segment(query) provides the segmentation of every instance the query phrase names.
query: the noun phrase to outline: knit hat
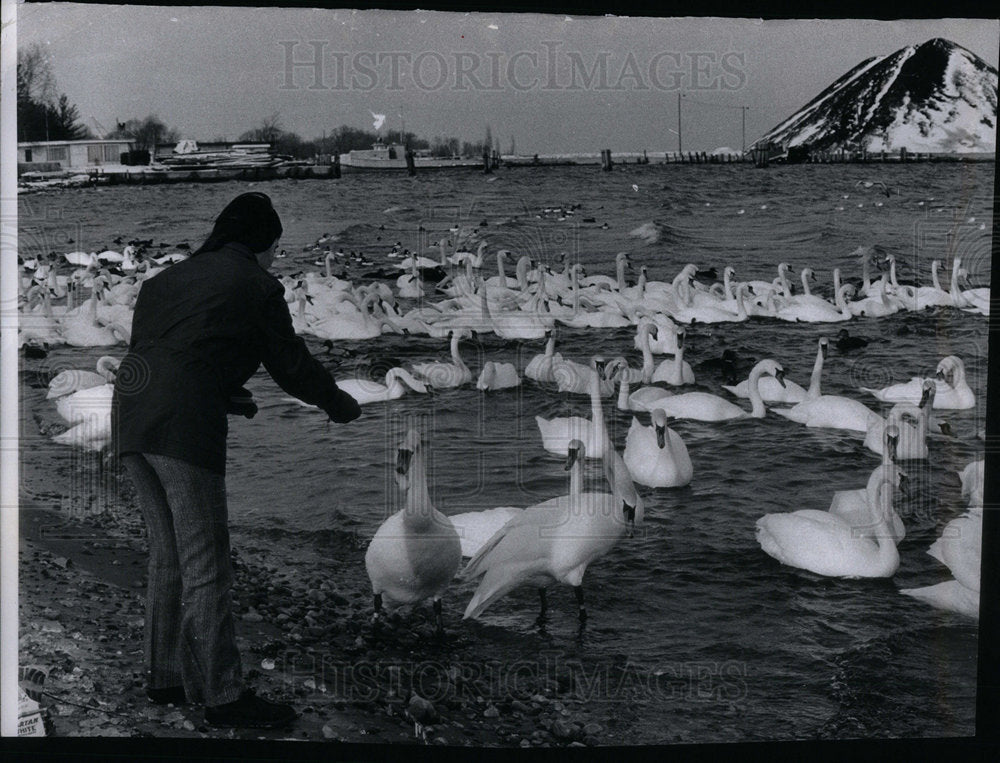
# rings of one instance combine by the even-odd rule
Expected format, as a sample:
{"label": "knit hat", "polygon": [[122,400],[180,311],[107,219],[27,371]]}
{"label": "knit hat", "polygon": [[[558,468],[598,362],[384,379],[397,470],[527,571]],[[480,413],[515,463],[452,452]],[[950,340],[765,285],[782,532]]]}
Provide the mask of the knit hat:
{"label": "knit hat", "polygon": [[191,256],[217,250],[227,243],[236,242],[248,246],[254,254],[267,250],[281,235],[283,229],[279,218],[266,194],[258,192],[252,192],[239,195],[229,203],[216,219],[212,232],[203,244]]}

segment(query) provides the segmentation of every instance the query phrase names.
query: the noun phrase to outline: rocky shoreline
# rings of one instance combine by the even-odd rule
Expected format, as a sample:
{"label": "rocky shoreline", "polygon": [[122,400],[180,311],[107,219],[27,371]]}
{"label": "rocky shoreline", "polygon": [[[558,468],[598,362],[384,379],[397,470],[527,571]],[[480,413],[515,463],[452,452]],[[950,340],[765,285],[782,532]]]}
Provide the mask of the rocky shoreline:
{"label": "rocky shoreline", "polygon": [[276,564],[263,549],[234,548],[237,636],[248,684],[264,695],[294,704],[301,716],[290,729],[272,731],[215,729],[204,724],[201,707],[154,706],[146,698],[142,649],[146,553],[144,530],[132,503],[130,483],[110,465],[106,477],[116,482],[118,499],[102,507],[91,501],[89,511],[77,518],[44,503],[61,493],[51,478],[60,470],[47,469],[22,458],[22,498],[20,580],[20,664],[46,673],[41,701],[48,737],[174,737],[200,739],[272,739],[422,745],[532,747],[624,744],[629,715],[627,706],[587,702],[570,666],[554,664],[551,670],[529,670],[513,677],[499,662],[476,656],[475,643],[454,622],[443,642],[436,638],[429,608],[393,615],[384,623],[377,642],[372,639],[370,597],[358,579],[363,549],[357,544],[336,554],[337,560],[320,575],[305,565]]}

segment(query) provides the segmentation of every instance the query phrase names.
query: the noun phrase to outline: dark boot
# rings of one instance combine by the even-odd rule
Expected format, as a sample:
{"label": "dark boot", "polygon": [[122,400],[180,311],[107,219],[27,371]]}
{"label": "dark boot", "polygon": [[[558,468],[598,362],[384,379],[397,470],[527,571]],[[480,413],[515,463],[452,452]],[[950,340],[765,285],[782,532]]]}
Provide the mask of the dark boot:
{"label": "dark boot", "polygon": [[208,725],[222,727],[272,728],[288,725],[298,717],[292,706],[273,702],[257,696],[252,689],[245,689],[240,698],[232,702],[216,706],[205,707],[205,720]]}

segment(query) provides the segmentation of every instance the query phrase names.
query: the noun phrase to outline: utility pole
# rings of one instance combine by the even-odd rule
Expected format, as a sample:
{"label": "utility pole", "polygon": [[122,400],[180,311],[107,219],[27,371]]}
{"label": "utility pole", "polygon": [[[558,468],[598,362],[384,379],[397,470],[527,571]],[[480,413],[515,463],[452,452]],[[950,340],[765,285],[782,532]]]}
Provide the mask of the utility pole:
{"label": "utility pole", "polygon": [[677,128],[678,140],[678,154],[680,155],[682,152],[681,123],[681,92],[678,90],[677,99],[678,114],[677,116],[678,130]]}
{"label": "utility pole", "polygon": [[746,149],[746,141],[745,137],[746,125],[746,113],[749,107],[747,106],[741,106],[742,118],[742,151],[745,155]]}

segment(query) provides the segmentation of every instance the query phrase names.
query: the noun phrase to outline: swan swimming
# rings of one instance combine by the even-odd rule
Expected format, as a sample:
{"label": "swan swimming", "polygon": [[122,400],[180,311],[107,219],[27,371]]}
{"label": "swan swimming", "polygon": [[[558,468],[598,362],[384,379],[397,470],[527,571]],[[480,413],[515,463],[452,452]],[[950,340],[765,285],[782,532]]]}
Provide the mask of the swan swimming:
{"label": "swan swimming", "polygon": [[[876,512],[877,507],[870,504],[868,500],[868,485],[864,488],[834,491],[828,511],[840,517],[850,525],[859,537],[872,537],[878,524]],[[899,430],[893,422],[883,428],[881,436],[883,443],[881,450],[883,467],[896,463],[900,437]],[[905,537],[905,525],[893,508],[888,525],[896,544]],[[877,478],[878,474],[874,470],[868,481]]]}
{"label": "swan swimming", "polygon": [[75,369],[71,369],[60,372],[49,381],[47,399],[58,398],[82,390],[103,385],[114,381],[115,375],[121,361],[111,356],[102,356],[96,363],[97,372]]}
{"label": "swan swimming", "polygon": [[598,459],[603,458],[608,437],[604,419],[598,380],[604,369],[604,360],[596,357],[591,361],[590,387],[591,403],[591,419],[576,416],[547,419],[540,416],[534,417],[542,438],[542,445],[546,451],[559,455],[566,455],[570,442],[580,439],[584,444],[586,457]]}
{"label": "swan swimming", "polygon": [[[828,352],[828,340],[824,337],[819,340],[817,352],[808,390],[785,378],[783,386],[774,377],[764,376],[758,381],[758,388],[762,399],[767,403],[796,403],[819,397],[823,364]],[[737,397],[745,399],[749,397],[749,381],[745,380],[736,385],[720,385],[725,389]]]}
{"label": "swan swimming", "polygon": [[443,633],[441,597],[458,570],[462,559],[460,539],[451,521],[434,507],[430,499],[426,479],[426,462],[422,438],[416,430],[410,429],[398,446],[395,470],[397,484],[405,491],[404,507],[384,521],[371,540],[365,555],[365,565],[373,589],[376,629],[381,615],[383,604],[413,604],[432,598],[439,634]]}
{"label": "swan swimming", "polygon": [[412,366],[412,373],[433,388],[442,389],[454,388],[470,382],[472,378],[471,372],[462,359],[459,353],[459,342],[460,338],[472,336],[469,331],[453,329],[451,333],[450,346],[452,362],[448,363],[442,361],[418,363]]}
{"label": "swan swimming", "polygon": [[750,373],[750,398],[752,409],[748,412],[719,396],[701,392],[689,392],[661,398],[645,405],[661,409],[670,417],[681,418],[712,422],[740,418],[763,418],[767,411],[758,389],[758,382],[765,373],[773,376],[783,384],[784,371],[781,365],[771,359],[764,359],[756,364]]}
{"label": "swan swimming", "polygon": [[899,567],[899,555],[888,524],[892,503],[892,492],[897,484],[905,485],[905,475],[894,465],[878,467],[869,480],[867,491],[869,505],[877,507],[874,538],[860,537],[848,522],[828,511],[802,510],[789,513],[766,514],[756,522],[756,537],[763,551],[785,565],[805,569],[823,576],[854,578],[891,577]]}
{"label": "swan swimming", "polygon": [[[964,365],[960,358],[954,355],[943,358],[938,364],[936,370],[936,392],[933,404],[933,409],[942,409],[957,410],[973,408],[976,404],[975,395],[966,381]],[[879,390],[863,387],[859,389],[870,393],[882,402],[909,402],[918,405],[923,394],[924,378],[913,377],[910,381],[886,387]]]}
{"label": "swan swimming", "polygon": [[634,417],[627,435],[623,458],[634,481],[652,487],[680,487],[690,483],[693,475],[692,463],[683,439],[668,427],[667,415],[659,407],[651,411],[652,426],[646,427],[639,424],[638,418]]}

